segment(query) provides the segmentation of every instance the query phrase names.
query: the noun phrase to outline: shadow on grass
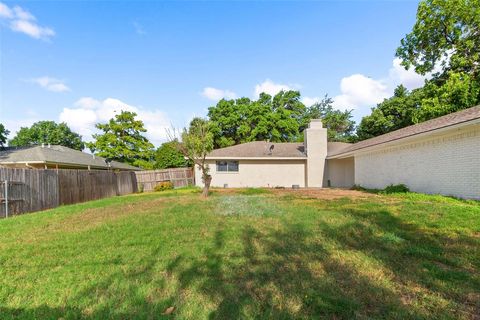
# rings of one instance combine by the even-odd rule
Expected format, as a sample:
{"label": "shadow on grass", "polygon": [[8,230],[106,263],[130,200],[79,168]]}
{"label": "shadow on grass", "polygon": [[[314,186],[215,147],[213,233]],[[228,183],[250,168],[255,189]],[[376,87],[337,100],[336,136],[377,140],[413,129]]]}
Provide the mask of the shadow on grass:
{"label": "shadow on grass", "polygon": [[[317,230],[325,235],[335,248],[326,246],[320,239],[302,224],[285,224],[281,230],[259,231],[253,227],[246,227],[242,234],[243,252],[230,253],[225,247],[223,231],[218,229],[213,245],[206,251],[205,256],[188,263],[180,263],[181,256],[170,265],[169,271],[178,274],[181,290],[197,289],[207,299],[217,305],[216,310],[210,313],[209,319],[230,319],[251,318],[274,319],[309,318],[374,318],[421,319],[434,317],[441,318],[474,318],[479,312],[478,290],[480,286],[478,275],[478,260],[473,269],[463,266],[464,261],[456,260],[464,250],[472,249],[478,256],[478,240],[467,238],[452,239],[436,234],[430,234],[411,225],[407,225],[386,211],[366,212],[352,210],[351,214],[354,222],[336,227],[321,222]],[[346,261],[338,255],[339,249],[345,254],[360,254],[368,258],[364,261]],[[368,265],[369,259],[373,260],[389,273],[385,278],[377,275],[376,264]],[[371,229],[383,232],[380,236]]]}
{"label": "shadow on grass", "polygon": [[[381,210],[364,211],[353,209],[347,215],[351,218],[346,223],[335,226],[320,221],[310,225],[306,222],[293,223],[284,219],[281,228],[260,228],[253,226],[242,227],[240,238],[233,240],[242,242],[242,250],[234,252],[228,245],[224,225],[218,225],[210,246],[198,257],[179,255],[170,261],[165,271],[175,277],[178,282],[177,294],[154,301],[138,289],[140,283],[156,282],[155,287],[162,291],[165,286],[165,278],[159,278],[156,266],[159,251],[153,250],[147,262],[138,270],[113,275],[79,293],[77,299],[93,298],[108,301],[104,306],[91,313],[71,307],[53,308],[42,306],[31,309],[12,309],[0,307],[1,319],[78,319],[82,318],[105,319],[158,319],[167,307],[174,305],[177,309],[172,317],[185,306],[179,297],[184,292],[194,292],[193,299],[200,297],[199,303],[216,305],[207,318],[214,319],[235,319],[248,318],[265,319],[320,318],[341,319],[364,318],[412,319],[433,318],[473,318],[480,313],[478,290],[480,286],[478,274],[480,259],[468,258],[474,263],[472,268],[464,259],[466,250],[472,250],[472,254],[478,256],[478,239],[460,237],[454,240],[438,233],[434,234],[405,223],[387,211]],[[387,279],[371,276],[378,271],[375,264],[366,267],[359,262],[369,263],[361,258],[345,260],[340,253],[371,258],[390,273]],[[127,305],[122,305],[122,299],[130,301]],[[115,286],[119,281],[123,286]]]}

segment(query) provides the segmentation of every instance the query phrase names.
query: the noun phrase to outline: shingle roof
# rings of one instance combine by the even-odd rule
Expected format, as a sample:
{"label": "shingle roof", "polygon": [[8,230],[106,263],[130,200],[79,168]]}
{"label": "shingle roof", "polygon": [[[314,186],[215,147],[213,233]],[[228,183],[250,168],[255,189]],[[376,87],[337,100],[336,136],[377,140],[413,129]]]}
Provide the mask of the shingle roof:
{"label": "shingle roof", "polygon": [[393,141],[440,129],[477,119],[480,119],[480,106],[476,106],[460,111],[414,125],[410,126],[379,136],[356,143],[328,154],[328,157],[340,156],[347,153]]}
{"label": "shingle roof", "polygon": [[109,167],[104,158],[96,156],[66,147],[57,145],[53,145],[49,147],[45,146],[13,147],[8,147],[3,150],[0,150],[0,164],[7,162],[13,163],[18,162],[42,162],[75,165],[94,168],[130,170],[141,170],[138,168],[127,164],[114,161],[111,162]]}
{"label": "shingle roof", "polygon": [[305,158],[304,148],[303,143],[273,143],[262,141],[255,141],[213,150],[208,156],[208,158],[225,157],[251,158],[260,157],[267,157],[271,158],[282,157],[288,158],[292,157]]}

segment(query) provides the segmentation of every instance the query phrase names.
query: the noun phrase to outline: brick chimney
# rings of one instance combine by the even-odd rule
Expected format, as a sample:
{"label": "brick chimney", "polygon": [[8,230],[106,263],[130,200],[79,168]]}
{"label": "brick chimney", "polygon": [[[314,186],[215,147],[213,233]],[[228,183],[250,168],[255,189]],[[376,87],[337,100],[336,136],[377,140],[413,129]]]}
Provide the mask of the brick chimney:
{"label": "brick chimney", "polygon": [[312,119],[308,127],[304,132],[304,146],[307,157],[306,176],[306,187],[322,187],[323,183],[324,170],[327,153],[327,129],[323,128],[322,121],[318,119]]}

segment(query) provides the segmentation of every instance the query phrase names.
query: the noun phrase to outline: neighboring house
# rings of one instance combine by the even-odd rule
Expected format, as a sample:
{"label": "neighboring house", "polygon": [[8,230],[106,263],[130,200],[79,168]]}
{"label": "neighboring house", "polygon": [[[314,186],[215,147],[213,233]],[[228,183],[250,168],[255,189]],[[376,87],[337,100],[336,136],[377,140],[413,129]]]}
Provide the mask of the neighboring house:
{"label": "neighboring house", "polygon": [[112,170],[123,171],[142,170],[133,166],[115,161],[108,162],[103,158],[66,147],[58,145],[36,145],[38,146],[18,147],[7,147],[0,150],[0,167],[17,168],[46,169],[75,169],[98,170]]}
{"label": "neighboring house", "polygon": [[[413,191],[427,193],[435,193],[466,198],[480,199],[480,106],[477,106],[411,126],[353,144],[327,142],[327,130],[323,128],[320,120],[313,120],[305,131],[305,143],[282,143],[252,142],[214,150],[206,158],[211,170],[212,186],[221,187],[290,187],[295,184],[304,187],[350,187],[355,184],[368,188],[383,188],[391,184],[405,184]],[[201,172],[196,169],[196,184],[201,184]]]}

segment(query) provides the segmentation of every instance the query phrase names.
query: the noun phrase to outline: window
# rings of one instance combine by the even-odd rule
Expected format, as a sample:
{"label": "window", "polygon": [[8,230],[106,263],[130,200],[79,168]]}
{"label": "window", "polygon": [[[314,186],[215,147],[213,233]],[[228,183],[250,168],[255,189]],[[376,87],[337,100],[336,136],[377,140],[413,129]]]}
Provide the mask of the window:
{"label": "window", "polygon": [[239,162],[237,161],[217,161],[216,164],[216,171],[219,172],[238,172],[239,170]]}

